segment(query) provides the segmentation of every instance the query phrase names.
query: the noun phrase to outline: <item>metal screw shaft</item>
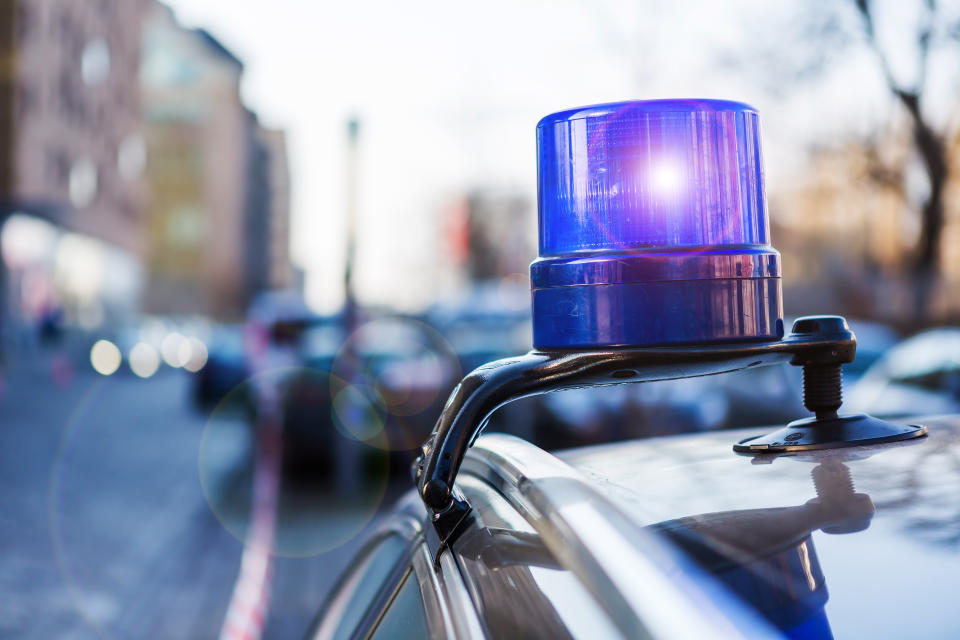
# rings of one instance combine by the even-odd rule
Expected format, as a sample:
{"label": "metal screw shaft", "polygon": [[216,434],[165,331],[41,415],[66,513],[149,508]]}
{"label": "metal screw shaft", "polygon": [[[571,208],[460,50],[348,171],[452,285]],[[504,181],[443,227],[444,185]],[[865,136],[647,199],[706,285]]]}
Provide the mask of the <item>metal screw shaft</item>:
{"label": "metal screw shaft", "polygon": [[826,418],[835,417],[837,411],[842,404],[842,368],[840,364],[805,364],[803,370],[804,406],[819,418]]}

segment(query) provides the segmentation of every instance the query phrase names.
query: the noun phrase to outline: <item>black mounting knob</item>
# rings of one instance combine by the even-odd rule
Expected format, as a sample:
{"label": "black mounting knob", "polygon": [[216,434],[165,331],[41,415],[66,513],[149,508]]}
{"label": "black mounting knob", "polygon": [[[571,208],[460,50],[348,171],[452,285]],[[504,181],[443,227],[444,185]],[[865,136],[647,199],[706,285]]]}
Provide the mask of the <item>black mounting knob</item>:
{"label": "black mounting knob", "polygon": [[820,336],[829,337],[840,344],[817,352],[805,352],[794,357],[791,363],[803,367],[804,406],[820,419],[835,417],[842,403],[842,365],[853,361],[855,354],[855,337],[844,319],[839,316],[808,316],[797,319],[794,323],[791,336]]}

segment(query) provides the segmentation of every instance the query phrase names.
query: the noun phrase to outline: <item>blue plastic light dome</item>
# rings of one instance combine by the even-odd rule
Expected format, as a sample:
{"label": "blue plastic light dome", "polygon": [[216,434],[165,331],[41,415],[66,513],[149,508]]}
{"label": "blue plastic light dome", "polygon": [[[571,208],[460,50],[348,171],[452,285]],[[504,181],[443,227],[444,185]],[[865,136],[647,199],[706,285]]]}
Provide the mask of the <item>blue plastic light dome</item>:
{"label": "blue plastic light dome", "polygon": [[539,226],[539,259],[531,265],[535,346],[542,349],[666,345],[781,338],[783,334],[779,254],[770,244],[757,111],[744,103],[715,100],[656,100],[606,104],[565,111],[545,117],[537,126]]}

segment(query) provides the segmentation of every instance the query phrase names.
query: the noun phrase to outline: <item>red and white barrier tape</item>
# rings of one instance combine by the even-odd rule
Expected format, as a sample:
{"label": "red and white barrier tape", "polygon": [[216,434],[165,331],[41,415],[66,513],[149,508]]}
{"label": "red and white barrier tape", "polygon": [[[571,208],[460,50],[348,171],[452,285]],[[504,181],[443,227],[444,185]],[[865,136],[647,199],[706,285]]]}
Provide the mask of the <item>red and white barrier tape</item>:
{"label": "red and white barrier tape", "polygon": [[280,422],[274,414],[258,424],[258,445],[256,449],[251,526],[242,557],[240,570],[220,635],[220,640],[259,640],[262,635],[269,610],[273,565],[272,553],[277,515],[282,436]]}

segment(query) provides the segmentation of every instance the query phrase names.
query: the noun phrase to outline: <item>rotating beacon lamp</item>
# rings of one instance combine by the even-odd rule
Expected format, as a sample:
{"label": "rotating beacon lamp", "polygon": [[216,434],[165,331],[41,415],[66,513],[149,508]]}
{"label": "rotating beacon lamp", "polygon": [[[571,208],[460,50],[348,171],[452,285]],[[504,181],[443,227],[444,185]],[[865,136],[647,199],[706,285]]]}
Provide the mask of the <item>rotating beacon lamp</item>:
{"label": "rotating beacon lamp", "polygon": [[666,100],[622,103],[571,110],[547,116],[537,126],[539,170],[539,259],[531,265],[535,348],[554,349],[666,345],[779,338],[783,336],[779,254],[770,244],[763,185],[758,113],[743,103],[699,100]]}
{"label": "rotating beacon lamp", "polygon": [[463,457],[495,409],[517,398],[561,389],[692,377],[785,362],[804,367],[804,405],[815,415],[763,436],[734,444],[735,451],[750,454],[777,453],[883,443],[926,435],[925,426],[890,424],[864,415],[841,416],[841,365],[853,361],[857,340],[840,316],[812,316],[798,319],[785,337],[782,318],[780,256],[770,243],[763,179],[759,119],[756,110],[743,103],[714,100],[659,100],[615,103],[570,110],[547,116],[537,125],[539,232],[539,257],[531,266],[534,351],[484,365],[467,375],[452,394],[414,466],[414,478],[434,526],[426,528],[435,556],[461,531],[471,509],[454,485]]}

